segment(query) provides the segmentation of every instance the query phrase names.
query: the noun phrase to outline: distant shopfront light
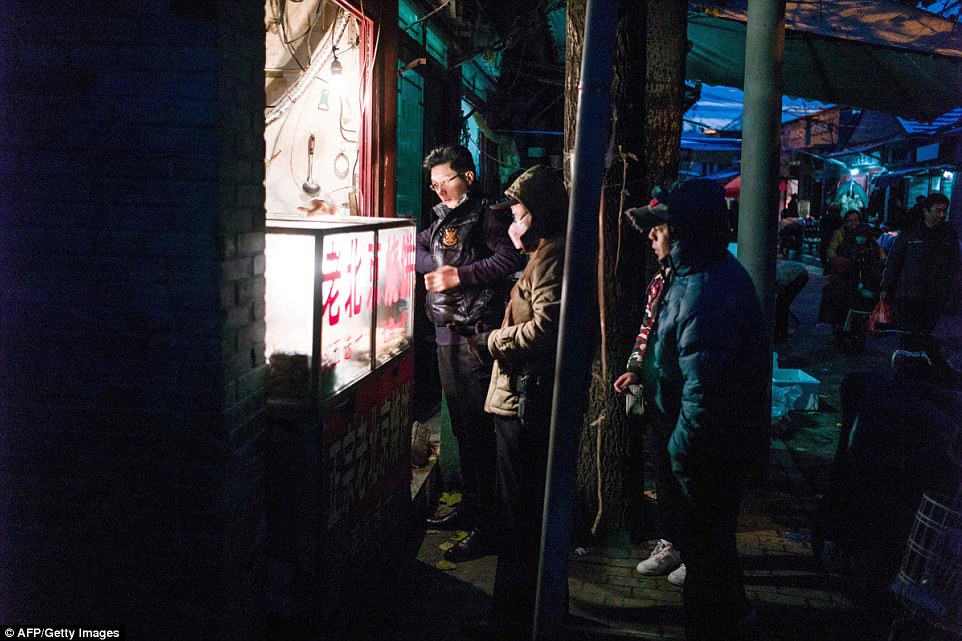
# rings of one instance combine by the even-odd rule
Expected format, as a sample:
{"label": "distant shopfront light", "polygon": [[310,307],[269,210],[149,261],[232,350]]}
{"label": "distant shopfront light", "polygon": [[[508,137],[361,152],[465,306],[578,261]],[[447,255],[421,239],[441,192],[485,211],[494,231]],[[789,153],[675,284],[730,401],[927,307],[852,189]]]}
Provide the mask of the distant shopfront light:
{"label": "distant shopfront light", "polygon": [[850,175],[853,176],[857,176],[860,172],[859,168],[855,167],[849,170]]}

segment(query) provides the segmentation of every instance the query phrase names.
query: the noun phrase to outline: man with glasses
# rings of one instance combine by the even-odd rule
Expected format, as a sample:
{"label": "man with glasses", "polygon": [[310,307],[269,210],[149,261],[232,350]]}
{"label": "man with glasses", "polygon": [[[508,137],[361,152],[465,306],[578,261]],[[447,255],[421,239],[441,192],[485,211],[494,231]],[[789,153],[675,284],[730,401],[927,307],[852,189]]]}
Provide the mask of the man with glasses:
{"label": "man with glasses", "polygon": [[463,498],[459,510],[429,518],[428,525],[440,529],[470,529],[470,534],[445,553],[445,559],[455,562],[471,560],[491,553],[494,544],[496,508],[495,487],[495,440],[493,419],[483,410],[492,367],[483,365],[471,351],[466,337],[500,326],[510,285],[509,276],[523,267],[523,259],[508,236],[509,217],[489,208],[489,202],[468,193],[476,177],[475,165],[469,151],[461,145],[446,145],[431,151],[424,160],[424,167],[429,171],[431,188],[441,201],[432,209],[437,219],[418,235],[416,268],[424,277],[427,294],[425,309],[427,316],[435,326],[440,378],[450,415],[453,433],[458,441]]}

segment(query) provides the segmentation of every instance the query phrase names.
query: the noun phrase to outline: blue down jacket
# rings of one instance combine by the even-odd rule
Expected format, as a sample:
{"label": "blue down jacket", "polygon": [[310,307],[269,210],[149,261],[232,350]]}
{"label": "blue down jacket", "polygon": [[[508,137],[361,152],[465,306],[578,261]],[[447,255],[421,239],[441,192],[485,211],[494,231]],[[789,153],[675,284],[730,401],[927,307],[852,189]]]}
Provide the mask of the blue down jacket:
{"label": "blue down jacket", "polygon": [[691,477],[701,467],[744,467],[746,475],[755,475],[763,468],[769,453],[770,395],[770,350],[759,300],[747,271],[726,249],[724,239],[694,231],[673,239],[671,251],[664,260],[674,271],[674,278],[664,297],[651,335],[642,373],[647,411],[655,429],[671,434],[668,447],[674,471],[682,477]]}

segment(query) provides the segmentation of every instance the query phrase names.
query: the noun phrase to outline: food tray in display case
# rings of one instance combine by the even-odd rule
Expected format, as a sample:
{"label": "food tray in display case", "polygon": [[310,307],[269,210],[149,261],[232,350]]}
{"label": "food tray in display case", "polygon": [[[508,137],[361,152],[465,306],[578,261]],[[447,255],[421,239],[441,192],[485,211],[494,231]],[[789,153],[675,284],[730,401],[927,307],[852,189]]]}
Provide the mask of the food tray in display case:
{"label": "food tray in display case", "polygon": [[326,217],[294,220],[267,219],[265,233],[265,353],[273,369],[283,361],[288,384],[271,392],[277,396],[310,396],[322,401],[349,387],[411,346],[413,327],[415,228],[412,220],[360,217]]}

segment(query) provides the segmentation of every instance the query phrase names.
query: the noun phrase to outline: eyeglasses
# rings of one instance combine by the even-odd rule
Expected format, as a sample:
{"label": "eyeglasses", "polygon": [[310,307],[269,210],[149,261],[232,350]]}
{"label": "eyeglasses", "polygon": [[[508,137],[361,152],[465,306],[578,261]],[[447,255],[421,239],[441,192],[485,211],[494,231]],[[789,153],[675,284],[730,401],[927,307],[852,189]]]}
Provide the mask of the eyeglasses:
{"label": "eyeglasses", "polygon": [[458,178],[464,178],[463,174],[459,173],[442,180],[443,181],[438,182],[431,182],[430,187],[432,191],[437,192],[444,188],[448,187],[450,182]]}

